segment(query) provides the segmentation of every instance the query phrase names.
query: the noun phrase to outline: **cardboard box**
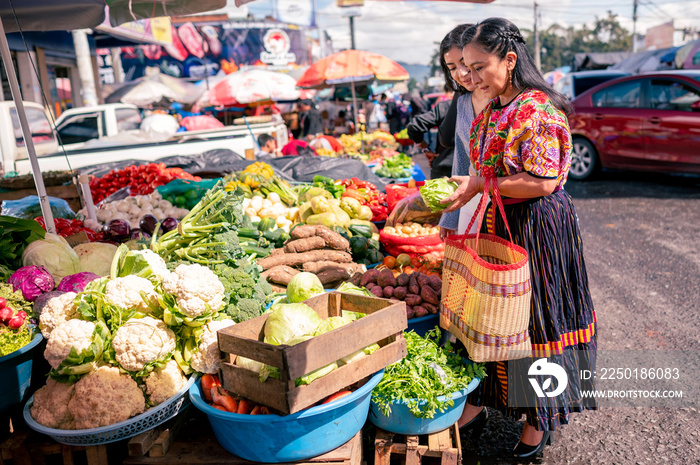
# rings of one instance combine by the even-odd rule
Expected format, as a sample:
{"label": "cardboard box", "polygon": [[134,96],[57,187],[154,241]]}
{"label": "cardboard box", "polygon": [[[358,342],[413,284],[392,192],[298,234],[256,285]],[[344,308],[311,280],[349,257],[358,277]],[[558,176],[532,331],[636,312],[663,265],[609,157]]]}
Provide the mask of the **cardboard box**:
{"label": "cardboard box", "polygon": [[[223,329],[218,332],[219,349],[225,353],[221,374],[222,386],[231,393],[286,413],[295,413],[364,378],[403,358],[406,354],[406,342],[403,336],[407,323],[405,303],[351,294],[333,292],[322,294],[304,302],[316,311],[322,319],[341,315],[342,310],[365,313],[365,316],[347,325],[293,346],[277,346],[260,342],[268,314]],[[307,385],[295,386],[295,379],[325,366],[366,347],[377,342],[381,349],[370,355],[339,368]],[[237,355],[280,368],[280,379],[268,379],[261,383],[258,374],[234,364]]]}

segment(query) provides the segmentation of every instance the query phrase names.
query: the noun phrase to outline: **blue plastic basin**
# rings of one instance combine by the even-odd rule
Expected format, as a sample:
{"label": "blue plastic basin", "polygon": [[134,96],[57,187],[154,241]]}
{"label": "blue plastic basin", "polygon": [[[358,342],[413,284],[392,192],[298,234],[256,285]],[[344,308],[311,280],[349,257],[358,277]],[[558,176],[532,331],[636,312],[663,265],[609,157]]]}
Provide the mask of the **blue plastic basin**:
{"label": "blue plastic basin", "polygon": [[[454,406],[442,412],[437,411],[432,419],[417,418],[409,411],[406,401],[396,401],[391,404],[391,412],[389,416],[385,416],[374,402],[371,402],[369,418],[372,423],[384,430],[400,434],[413,435],[429,434],[446,429],[458,421],[463,411],[468,394],[474,390],[480,382],[479,378],[474,378],[465,389],[453,394]],[[437,399],[445,400],[444,395]]]}
{"label": "blue plastic basin", "polygon": [[21,402],[31,382],[33,349],[40,343],[43,337],[38,331],[30,343],[23,347],[5,356],[0,358],[0,411],[3,411]]}
{"label": "blue plastic basin", "polygon": [[333,402],[310,408],[287,416],[235,414],[218,410],[212,407],[202,398],[200,381],[193,385],[189,391],[191,402],[207,415],[218,442],[230,453],[251,461],[270,463],[286,462],[304,460],[321,455],[337,448],[349,441],[362,428],[367,418],[372,390],[382,378],[384,369],[375,374],[361,387],[352,393]]}
{"label": "blue plastic basin", "polygon": [[[404,331],[409,331],[413,330],[417,334],[424,338],[427,332],[433,329],[437,326],[439,326],[439,314],[430,314],[425,316],[417,318],[413,318],[408,320],[408,328]],[[442,330],[441,330],[443,332],[447,332]]]}

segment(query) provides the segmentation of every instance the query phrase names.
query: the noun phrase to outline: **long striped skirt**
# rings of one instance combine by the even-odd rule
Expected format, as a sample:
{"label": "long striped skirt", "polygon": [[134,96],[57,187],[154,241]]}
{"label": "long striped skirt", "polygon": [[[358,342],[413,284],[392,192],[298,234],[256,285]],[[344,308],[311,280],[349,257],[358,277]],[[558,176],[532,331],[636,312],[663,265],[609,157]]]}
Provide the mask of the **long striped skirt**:
{"label": "long striped skirt", "polygon": [[[584,397],[583,390],[594,390],[594,380],[579,380],[578,371],[583,368],[595,371],[596,351],[596,317],[588,287],[588,281],[583,254],[583,247],[576,212],[570,196],[564,189],[547,196],[505,206],[505,211],[514,242],[528,250],[531,270],[532,300],[529,331],[533,347],[533,358],[516,361],[486,363],[487,376],[470,396],[467,402],[479,406],[487,406],[498,409],[507,417],[518,420],[525,414],[527,423],[542,431],[555,431],[559,425],[567,424],[570,413],[598,407],[593,399]],[[536,396],[527,369],[533,361],[542,357],[563,367],[569,376],[565,392],[553,398]],[[500,213],[494,215],[491,204],[481,231],[508,238]]]}

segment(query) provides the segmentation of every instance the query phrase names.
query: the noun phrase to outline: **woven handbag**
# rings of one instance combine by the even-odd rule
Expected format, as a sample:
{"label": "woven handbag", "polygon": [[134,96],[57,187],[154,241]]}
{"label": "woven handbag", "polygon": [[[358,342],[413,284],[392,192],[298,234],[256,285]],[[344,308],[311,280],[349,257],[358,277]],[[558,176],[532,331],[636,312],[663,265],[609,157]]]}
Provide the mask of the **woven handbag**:
{"label": "woven handbag", "polygon": [[470,359],[476,362],[501,361],[527,357],[531,355],[531,342],[528,330],[530,320],[531,300],[531,287],[528,255],[525,249],[513,243],[495,178],[486,178],[483,197],[466,231],[470,231],[475,221],[481,226],[486,211],[489,185],[493,184],[493,200],[503,217],[511,242],[494,235],[480,233],[480,226],[475,234],[454,235],[447,237],[443,267],[443,284],[440,308],[440,326],[449,331],[466,346]]}

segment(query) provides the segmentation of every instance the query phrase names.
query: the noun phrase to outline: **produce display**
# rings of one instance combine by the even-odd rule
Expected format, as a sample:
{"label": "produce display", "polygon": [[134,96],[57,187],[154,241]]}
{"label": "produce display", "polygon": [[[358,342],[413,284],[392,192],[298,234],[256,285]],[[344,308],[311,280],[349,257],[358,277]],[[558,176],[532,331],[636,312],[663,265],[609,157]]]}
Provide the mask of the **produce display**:
{"label": "produce display", "polygon": [[31,342],[35,331],[29,324],[35,316],[31,303],[23,297],[23,294],[20,289],[16,289],[13,285],[5,283],[0,283],[0,357],[3,357],[25,346]]}
{"label": "produce display", "polygon": [[406,302],[407,319],[417,318],[438,313],[442,289],[442,279],[436,274],[427,275],[419,272],[406,273],[402,272],[395,275],[391,269],[384,267],[367,270],[360,279],[359,285],[364,287],[376,297],[384,298]]}
{"label": "produce display", "polygon": [[[483,378],[486,374],[483,364],[466,363],[459,354],[454,353],[449,342],[443,347],[439,346],[440,332],[437,328],[428,333],[424,339],[413,332],[404,333],[407,345],[407,354],[404,359],[386,367],[384,376],[372,393],[372,400],[387,417],[391,412],[391,402],[396,401],[407,401],[408,408],[415,417],[430,419],[439,411],[441,412],[453,405],[452,394],[467,387],[473,378]],[[444,395],[444,400],[440,399]]]}
{"label": "produce display", "polygon": [[[389,210],[386,204],[386,195],[378,190],[376,186],[369,182],[354,178],[341,180],[341,184],[345,187],[345,191],[341,195],[342,199],[354,199],[358,202],[353,202],[350,200],[345,200],[345,206],[348,205],[350,210],[348,213],[357,212],[353,218],[375,222],[380,222],[386,220],[389,214]],[[341,208],[344,205],[341,200]]]}
{"label": "produce display", "polygon": [[386,132],[377,130],[371,133],[367,133],[363,130],[351,135],[343,134],[339,137],[339,142],[343,145],[345,153],[356,156],[360,158],[367,158],[361,151],[364,147],[365,152],[380,148],[396,149],[398,146],[394,137],[390,134]]}
{"label": "produce display", "polygon": [[390,178],[405,178],[411,176],[413,162],[410,157],[403,153],[397,153],[399,154],[389,157],[385,157],[381,163],[381,166],[374,171],[379,176]]}
{"label": "produce display", "polygon": [[276,194],[283,203],[289,206],[293,206],[297,201],[297,195],[291,188],[287,182],[275,175],[271,166],[265,163],[257,162],[248,166],[245,170],[233,174],[224,178],[225,190],[230,191],[237,190],[247,198],[251,198],[257,195],[264,198],[273,193]]}
{"label": "produce display", "polygon": [[[63,237],[69,237],[80,232],[84,232],[90,242],[93,242],[103,240],[105,237],[104,233],[92,228],[86,226],[82,220],[78,219],[74,219],[70,220],[61,218],[55,218],[54,222],[56,229],[56,234]],[[40,216],[34,219],[40,224],[42,228],[46,229],[44,218]]]}
{"label": "produce display", "polygon": [[440,238],[439,233],[439,228],[434,225],[409,222],[404,224],[399,223],[392,226],[387,226],[380,232],[379,239],[386,250],[390,255],[397,256],[403,253],[411,255],[433,256],[440,259],[444,254],[444,244]]}
{"label": "produce display", "polygon": [[92,197],[94,202],[98,203],[115,192],[127,186],[130,186],[130,195],[144,195],[152,193],[158,187],[164,185],[175,179],[186,179],[200,182],[201,178],[188,174],[180,168],[168,168],[162,163],[150,163],[143,165],[132,165],[121,170],[112,170],[107,174],[100,178],[94,178],[89,182]]}

